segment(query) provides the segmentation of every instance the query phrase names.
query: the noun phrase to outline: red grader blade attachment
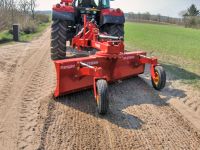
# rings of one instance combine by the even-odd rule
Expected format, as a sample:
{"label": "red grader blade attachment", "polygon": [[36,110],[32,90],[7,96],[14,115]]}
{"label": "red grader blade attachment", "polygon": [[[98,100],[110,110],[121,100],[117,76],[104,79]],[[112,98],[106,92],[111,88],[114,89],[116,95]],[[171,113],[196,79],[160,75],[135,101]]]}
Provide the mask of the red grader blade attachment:
{"label": "red grader blade attachment", "polygon": [[[110,58],[106,56],[94,55],[92,55],[88,57],[77,58],[62,60],[54,61],[56,67],[57,77],[57,84],[54,96],[57,97],[61,95],[67,94],[93,87],[96,88],[95,86],[96,80],[100,79],[104,79],[108,82],[110,82],[138,75],[144,73],[145,65],[145,63],[148,63],[153,65],[153,66],[157,65],[157,59],[145,57],[146,53],[144,52],[129,52],[131,53],[126,53],[118,56]],[[95,98],[96,96],[96,91],[95,93]]]}
{"label": "red grader blade attachment", "polygon": [[141,51],[136,52],[132,52],[119,55],[115,55],[111,57],[107,56],[96,55],[92,55],[88,57],[76,58],[61,60],[54,61],[56,69],[57,77],[57,83],[54,95],[56,97],[67,94],[90,88],[93,88],[95,98],[97,102],[98,110],[100,114],[104,114],[108,112],[107,111],[109,106],[108,101],[109,101],[108,94],[108,87],[107,83],[123,79],[141,74],[143,74],[145,69],[145,64],[150,64],[151,76],[153,86],[156,90],[160,90],[164,88],[166,80],[165,72],[162,67],[157,64],[157,58],[152,58],[146,57],[146,53]]}
{"label": "red grader blade attachment", "polygon": [[89,88],[93,88],[94,94],[96,100],[99,113],[102,114],[106,114],[109,106],[108,83],[111,82],[138,75],[144,73],[145,64],[150,64],[151,68],[151,74],[153,87],[157,90],[161,90],[165,86],[166,78],[165,72],[162,67],[157,64],[157,58],[151,57],[146,57],[146,53],[141,51],[125,53],[124,50],[124,43],[122,37],[116,37],[100,33],[98,28],[94,20],[87,21],[87,17],[88,16],[84,15],[84,26],[82,30],[73,38],[71,44],[71,48],[72,48],[79,53],[84,51],[84,48],[92,48],[96,50],[95,55],[89,55],[86,57],[73,58],[61,60],[54,60],[57,74],[57,84],[54,96],[57,97],[61,95],[67,94],[82,90]]}

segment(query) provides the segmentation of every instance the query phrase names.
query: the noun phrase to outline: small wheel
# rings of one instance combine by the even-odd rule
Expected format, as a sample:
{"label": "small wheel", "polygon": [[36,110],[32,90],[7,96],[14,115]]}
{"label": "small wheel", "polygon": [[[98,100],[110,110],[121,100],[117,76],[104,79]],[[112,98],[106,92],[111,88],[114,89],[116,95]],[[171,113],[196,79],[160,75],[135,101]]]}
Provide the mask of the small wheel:
{"label": "small wheel", "polygon": [[109,101],[108,90],[108,86],[107,81],[102,79],[103,80],[98,80],[96,84],[97,88],[97,95],[96,102],[97,100],[98,113],[102,115],[106,114],[108,110],[109,106]]}
{"label": "small wheel", "polygon": [[165,87],[166,81],[166,74],[162,66],[156,66],[155,69],[155,78],[153,78],[155,79],[151,78],[152,84],[155,89],[159,91],[163,89]]}

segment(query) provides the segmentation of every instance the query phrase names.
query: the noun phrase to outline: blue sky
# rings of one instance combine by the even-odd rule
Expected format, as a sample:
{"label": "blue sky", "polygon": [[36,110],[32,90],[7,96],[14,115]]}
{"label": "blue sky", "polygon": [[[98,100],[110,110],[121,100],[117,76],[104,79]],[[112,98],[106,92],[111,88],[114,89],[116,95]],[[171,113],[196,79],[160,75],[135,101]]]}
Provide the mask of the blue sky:
{"label": "blue sky", "polygon": [[[125,12],[136,12],[134,13],[141,12],[149,12],[152,14],[160,14],[173,17],[179,17],[179,12],[183,10],[188,8],[191,4],[196,4],[199,9],[200,9],[200,0],[116,0],[111,3],[111,4],[114,8],[118,8],[119,7]],[[37,0],[38,5],[37,10],[50,10],[53,4],[55,4],[59,2],[61,0],[47,0],[49,1],[43,0]]]}

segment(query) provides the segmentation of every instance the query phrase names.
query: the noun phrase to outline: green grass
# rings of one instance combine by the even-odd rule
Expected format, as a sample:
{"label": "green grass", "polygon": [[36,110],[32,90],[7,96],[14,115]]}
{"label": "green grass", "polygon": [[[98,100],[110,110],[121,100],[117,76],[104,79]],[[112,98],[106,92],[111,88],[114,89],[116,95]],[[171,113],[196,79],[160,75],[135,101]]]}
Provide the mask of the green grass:
{"label": "green grass", "polygon": [[[21,42],[25,42],[29,41],[38,36],[51,24],[49,23],[43,23],[39,25],[36,32],[35,33],[27,34],[26,34],[23,32],[20,33],[20,40]],[[12,34],[8,32],[10,31],[7,30],[0,33],[0,44],[11,42],[12,42],[12,38],[13,38]]]}
{"label": "green grass", "polygon": [[125,40],[128,48],[133,50],[138,49],[142,49],[148,52],[152,55],[158,56],[160,62],[164,64],[167,70],[173,73],[180,79],[187,83],[196,83],[200,86],[200,30],[195,29],[191,29],[177,26],[169,25],[157,25],[153,24],[133,23],[128,22],[125,26]]}
{"label": "green grass", "polygon": [[43,31],[51,24],[49,23],[42,23],[44,24],[40,24],[39,27],[38,27],[36,32],[31,34],[26,34],[22,32],[20,35],[20,41],[27,42],[25,41],[29,41],[36,37],[40,36],[40,35],[42,32]]}
{"label": "green grass", "polygon": [[4,31],[0,33],[0,44],[12,41],[12,36],[8,31]]}

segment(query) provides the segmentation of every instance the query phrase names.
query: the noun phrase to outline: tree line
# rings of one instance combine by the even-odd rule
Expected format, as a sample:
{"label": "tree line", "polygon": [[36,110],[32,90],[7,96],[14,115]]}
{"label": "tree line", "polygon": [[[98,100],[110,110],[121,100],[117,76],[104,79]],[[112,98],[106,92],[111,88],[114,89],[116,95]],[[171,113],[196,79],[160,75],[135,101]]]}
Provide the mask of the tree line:
{"label": "tree line", "polygon": [[20,11],[24,13],[28,13],[31,12],[33,19],[34,19],[36,4],[36,0],[0,0],[0,8],[6,10],[16,10]]}
{"label": "tree line", "polygon": [[193,4],[185,11],[182,11],[183,20],[185,27],[200,28],[200,10],[198,10],[196,6]]}
{"label": "tree line", "polygon": [[153,15],[148,12],[144,13],[135,13],[131,12],[126,14],[126,19],[127,21],[142,22],[147,22],[159,24],[182,24],[182,19],[180,18],[176,18],[165,16],[163,16],[159,14],[155,15]]}
{"label": "tree line", "polygon": [[150,14],[149,12],[143,13],[136,13],[130,12],[126,14],[125,13],[127,22],[128,21],[141,22],[147,22],[159,24],[174,24],[181,25],[187,27],[200,28],[200,12],[194,4],[192,4],[187,10],[181,11],[179,15],[182,17],[180,18],[175,18],[167,16],[163,16],[159,14],[155,15]]}
{"label": "tree line", "polygon": [[[37,1],[35,0],[0,0],[0,31],[3,30],[7,29],[5,28],[9,28],[15,23],[19,23],[21,27],[22,30],[25,29],[29,28],[31,30],[35,30],[36,26],[37,26],[38,22],[43,21],[47,21],[47,16],[45,16],[37,15],[35,9],[37,6]],[[30,32],[32,31],[27,31]]]}

